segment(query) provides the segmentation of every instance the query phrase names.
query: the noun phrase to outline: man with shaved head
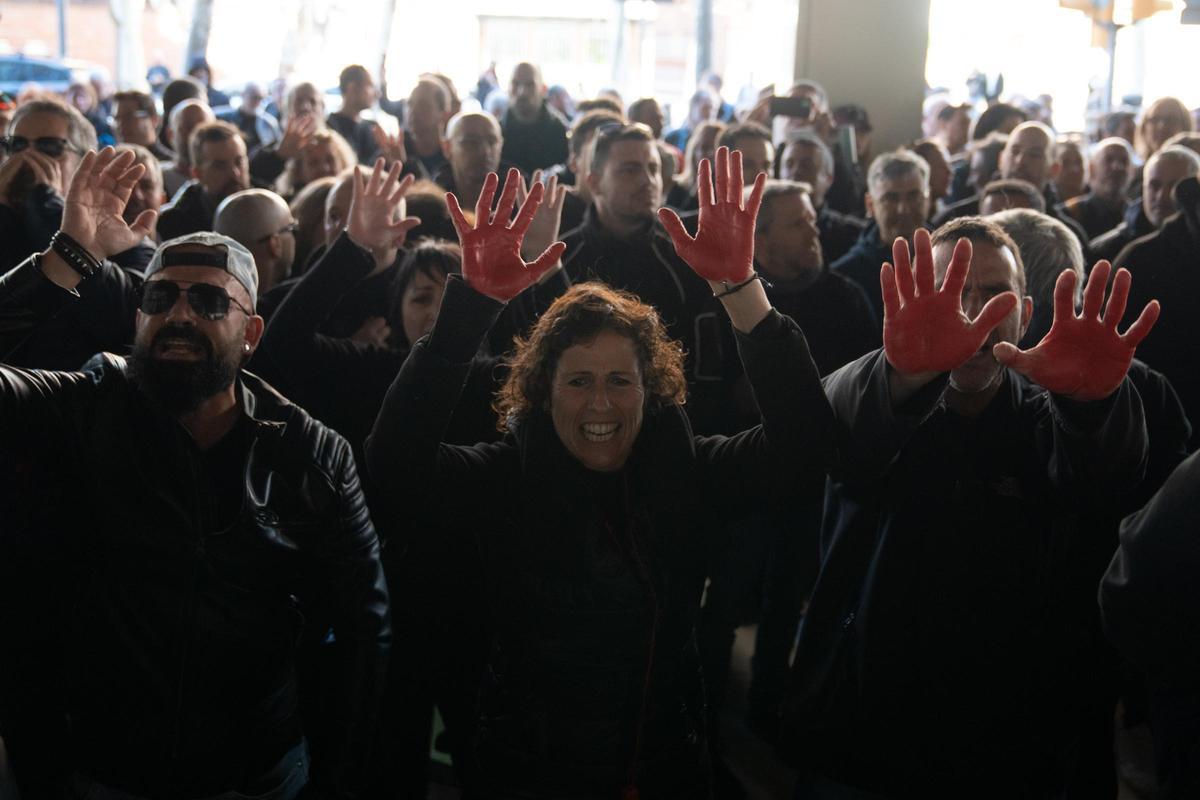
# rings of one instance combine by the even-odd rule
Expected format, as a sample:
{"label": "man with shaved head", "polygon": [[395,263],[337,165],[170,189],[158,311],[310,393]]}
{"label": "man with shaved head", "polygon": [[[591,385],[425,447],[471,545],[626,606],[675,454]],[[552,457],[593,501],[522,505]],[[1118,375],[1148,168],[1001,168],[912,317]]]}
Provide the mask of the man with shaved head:
{"label": "man with shaved head", "polygon": [[1149,235],[1160,229],[1164,223],[1177,209],[1174,193],[1175,186],[1182,180],[1200,174],[1200,156],[1188,148],[1177,145],[1163,148],[1148,159],[1142,174],[1142,196],[1130,204],[1120,225],[1091,241],[1091,248],[1098,258],[1112,260],[1136,239]]}
{"label": "man with shaved head", "polygon": [[192,164],[190,151],[188,145],[192,131],[201,125],[216,119],[212,110],[202,99],[191,98],[182,101],[171,110],[168,121],[171,142],[175,144],[176,157],[173,163],[163,165],[163,187],[168,199],[173,198],[184,185],[192,179]]}
{"label": "man with shaved head", "polygon": [[[98,354],[81,371],[61,372],[0,366],[0,465],[21,464],[16,481],[0,480],[5,501],[0,608],[16,664],[7,659],[0,686],[6,740],[49,725],[63,731],[53,758],[64,797],[208,798],[254,796],[290,800],[299,796],[358,797],[390,634],[381,554],[347,442],[242,368],[258,346],[265,325],[256,312],[257,276],[250,252],[230,238],[206,231],[169,241],[156,250],[143,283],[101,261],[144,238],[156,212],[146,210],[130,226],[119,215],[142,169],[130,154],[107,150],[86,155],[67,194],[64,222],[49,249],[33,255],[6,278],[22,284],[41,317],[74,305],[101,274],[125,283],[122,311],[135,321],[132,355]],[[303,642],[322,641],[333,631],[329,685],[314,676],[305,689],[331,704],[328,714],[300,717],[297,665]],[[4,320],[3,336],[14,335],[12,320]]]}
{"label": "man with shaved head", "polygon": [[478,112],[463,112],[449,120],[442,146],[447,162],[435,177],[435,181],[458,199],[461,206],[470,207],[478,197],[488,173],[501,171],[501,159],[506,140],[500,125],[492,115]]}
{"label": "man with shaved head", "polygon": [[1118,226],[1121,222],[1127,205],[1126,193],[1135,174],[1132,146],[1121,137],[1110,137],[1094,145],[1089,158],[1088,181],[1088,193],[1064,202],[1063,211],[1081,224],[1091,240]]}
{"label": "man with shaved head", "polygon": [[286,277],[294,260],[296,223],[286,202],[276,193],[262,189],[248,189],[229,196],[218,206],[214,220],[214,231],[238,241],[253,255],[258,277],[258,294],[264,294]]}
{"label": "man with shaved head", "polygon": [[546,89],[539,67],[523,61],[514,68],[509,87],[509,106],[502,120],[503,139],[504,143],[501,158],[519,168],[528,178],[535,169],[544,169],[566,161],[569,155],[567,138],[568,122],[545,102]]}

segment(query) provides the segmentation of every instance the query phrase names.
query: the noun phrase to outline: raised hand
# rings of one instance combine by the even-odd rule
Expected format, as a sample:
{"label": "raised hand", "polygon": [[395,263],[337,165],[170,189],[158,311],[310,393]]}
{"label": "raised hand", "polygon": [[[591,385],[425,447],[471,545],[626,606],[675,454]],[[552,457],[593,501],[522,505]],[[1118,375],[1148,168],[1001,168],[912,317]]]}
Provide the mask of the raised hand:
{"label": "raised hand", "polygon": [[107,257],[131,248],[151,233],[158,211],[148,209],[142,212],[130,226],[121,217],[133,189],[146,168],[135,162],[135,154],[129,150],[118,154],[112,147],[106,147],[98,153],[90,151],[84,156],[68,188],[64,206],[62,230],[98,259]]}
{"label": "raised hand", "polygon": [[1001,342],[994,346],[993,353],[999,361],[1025,375],[1048,391],[1080,401],[1091,401],[1105,398],[1118,388],[1126,373],[1137,346],[1150,331],[1158,319],[1160,308],[1157,300],[1149,302],[1124,335],[1117,333],[1117,326],[1125,312],[1131,281],[1130,273],[1123,268],[1117,271],[1106,307],[1103,294],[1112,268],[1108,261],[1100,261],[1094,267],[1085,286],[1082,312],[1077,316],[1074,311],[1073,298],[1077,278],[1073,271],[1065,269],[1056,282],[1054,297],[1054,316],[1051,329],[1035,347],[1029,350],[1021,350],[1011,343]]}
{"label": "raised hand", "polygon": [[305,113],[293,115],[289,118],[286,124],[281,141],[276,151],[281,158],[289,160],[299,155],[309,143],[318,126],[318,119],[312,114]]}
{"label": "raised hand", "polygon": [[658,214],[679,255],[701,277],[713,283],[736,284],[749,278],[753,270],[755,220],[760,206],[766,179],[765,173],[758,175],[749,199],[743,203],[743,177],[742,156],[740,152],[730,153],[727,147],[720,147],[715,154],[715,194],[713,168],[708,159],[703,159],[699,166],[697,183],[699,203],[699,217],[697,234],[694,238],[688,234],[677,214],[670,209],[661,208]]}
{"label": "raised hand", "polygon": [[421,223],[419,218],[405,216],[404,196],[414,181],[412,175],[399,179],[403,165],[397,161],[392,163],[390,168],[384,173],[384,160],[381,156],[376,161],[369,180],[364,180],[361,168],[355,167],[352,198],[347,217],[346,233],[354,243],[372,252],[377,268],[386,267],[393,262],[409,231]]}
{"label": "raised hand", "polygon": [[[554,174],[546,185],[543,202],[539,205],[523,241],[521,252],[523,258],[534,258],[558,240],[561,217],[567,187],[558,185],[558,177]],[[516,200],[518,205],[523,204],[530,193],[523,178],[518,185]],[[542,170],[535,170],[531,181],[535,184],[541,183]]]}
{"label": "raised hand", "polygon": [[446,193],[446,203],[458,233],[463,253],[463,278],[474,290],[501,302],[507,302],[531,285],[557,263],[566,247],[562,242],[552,243],[533,263],[526,263],[521,254],[521,245],[544,194],[544,186],[538,183],[533,186],[514,220],[509,223],[516,200],[517,188],[522,177],[516,168],[509,170],[495,214],[490,211],[499,180],[495,173],[488,173],[476,205],[474,227],[466,219],[453,193]]}
{"label": "raised hand", "polygon": [[916,254],[915,276],[907,243],[899,237],[893,244],[894,264],[884,263],[880,276],[884,307],[883,341],[886,358],[896,371],[907,377],[928,377],[955,369],[977,352],[989,334],[1020,302],[1013,292],[1005,292],[990,299],[973,321],[962,310],[961,296],[970,268],[972,249],[969,240],[959,240],[956,245],[941,288],[935,287],[932,247],[929,232],[919,228],[913,237]]}
{"label": "raised hand", "polygon": [[386,159],[388,164],[399,162],[408,162],[403,131],[395,135],[389,135],[380,125],[375,125],[372,130],[372,134],[380,151],[380,156]]}

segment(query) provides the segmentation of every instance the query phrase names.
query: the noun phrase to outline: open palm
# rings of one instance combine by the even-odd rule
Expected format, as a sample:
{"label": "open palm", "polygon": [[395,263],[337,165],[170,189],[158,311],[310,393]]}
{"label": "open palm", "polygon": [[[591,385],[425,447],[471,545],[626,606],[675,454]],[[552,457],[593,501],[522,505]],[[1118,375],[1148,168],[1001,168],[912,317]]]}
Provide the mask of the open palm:
{"label": "open palm", "polygon": [[698,172],[699,217],[696,237],[689,236],[675,211],[664,208],[659,210],[659,217],[672,240],[677,253],[701,277],[713,282],[740,283],[749,277],[753,269],[755,223],[765,185],[766,175],[759,173],[750,196],[744,203],[742,154],[721,146],[715,154],[715,192],[714,187],[714,170],[707,158],[701,161]]}
{"label": "open palm", "polygon": [[399,178],[403,164],[398,161],[393,162],[389,170],[384,173],[384,158],[378,158],[369,179],[364,180],[361,169],[356,166],[353,181],[353,193],[347,221],[347,233],[353,242],[370,250],[375,257],[377,264],[390,264],[411,229],[420,224],[419,218],[405,216],[404,196],[413,183],[413,176]]}
{"label": "open palm", "polygon": [[915,276],[907,242],[898,238],[893,245],[894,266],[885,262],[881,270],[881,286],[885,308],[883,334],[885,355],[889,363],[900,373],[913,376],[943,373],[957,368],[978,351],[991,331],[1017,306],[1018,299],[1014,293],[1006,292],[993,297],[972,321],[962,309],[961,295],[969,272],[972,250],[969,240],[959,240],[956,245],[941,288],[935,286],[932,247],[929,232],[921,229],[914,234],[916,257]]}
{"label": "open palm", "polygon": [[1111,295],[1105,308],[1104,292],[1111,270],[1110,262],[1100,261],[1094,267],[1085,286],[1082,312],[1076,316],[1072,300],[1077,279],[1074,271],[1064,270],[1055,284],[1053,322],[1050,330],[1036,346],[1028,350],[1021,350],[1009,343],[997,343],[992,351],[999,361],[1029,377],[1032,381],[1054,393],[1082,401],[1102,400],[1116,390],[1125,376],[1137,346],[1150,331],[1158,319],[1160,308],[1158,301],[1150,301],[1124,335],[1117,333],[1117,326],[1125,311],[1131,283],[1130,272],[1119,268],[1114,280]]}
{"label": "open palm", "polygon": [[507,302],[530,286],[558,262],[566,246],[563,242],[552,243],[533,263],[527,263],[521,256],[522,241],[542,200],[545,188],[540,182],[533,186],[515,218],[510,223],[521,176],[517,169],[509,169],[501,196],[494,215],[490,210],[499,180],[495,173],[488,173],[476,205],[474,226],[467,220],[453,193],[446,193],[446,202],[460,239],[463,255],[463,279],[476,291],[502,302]]}
{"label": "open palm", "polygon": [[158,211],[147,209],[138,216],[131,226],[121,217],[133,189],[145,170],[143,165],[134,163],[135,155],[131,150],[119,153],[110,146],[97,153],[91,150],[85,155],[71,181],[64,203],[62,230],[97,258],[104,258],[130,249],[151,233]]}

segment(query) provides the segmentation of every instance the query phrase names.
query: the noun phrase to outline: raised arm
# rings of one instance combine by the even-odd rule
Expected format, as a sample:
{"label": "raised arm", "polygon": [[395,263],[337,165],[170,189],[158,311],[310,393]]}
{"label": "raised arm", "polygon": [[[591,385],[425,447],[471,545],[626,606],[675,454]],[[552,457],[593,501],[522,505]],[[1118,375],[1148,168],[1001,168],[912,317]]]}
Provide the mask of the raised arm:
{"label": "raised arm", "polygon": [[551,245],[531,264],[521,257],[521,243],[545,191],[541,184],[535,185],[514,220],[512,216],[520,174],[510,169],[495,215],[489,213],[499,180],[495,173],[488,175],[478,201],[474,226],[467,221],[452,193],[445,196],[460,239],[463,252],[463,280],[453,277],[448,281],[439,315],[430,334],[416,343],[387,395],[366,446],[367,465],[375,481],[396,491],[434,481],[438,473],[462,473],[477,467],[487,457],[476,448],[453,447],[440,444],[467,377],[471,362],[490,326],[507,303],[557,262],[565,246],[561,242]]}

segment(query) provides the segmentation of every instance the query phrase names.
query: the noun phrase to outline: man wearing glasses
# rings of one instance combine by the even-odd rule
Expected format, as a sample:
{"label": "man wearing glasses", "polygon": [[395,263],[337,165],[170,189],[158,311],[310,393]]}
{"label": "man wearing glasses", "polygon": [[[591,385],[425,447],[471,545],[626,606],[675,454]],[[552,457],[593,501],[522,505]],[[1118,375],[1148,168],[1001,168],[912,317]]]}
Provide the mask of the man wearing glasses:
{"label": "man wearing glasses", "polygon": [[[310,781],[319,796],[355,797],[390,636],[380,552],[346,442],[241,368],[259,343],[264,321],[254,313],[258,274],[247,249],[216,233],[198,233],[167,242],[156,251],[141,289],[128,292],[137,305],[133,354],[127,359],[102,353],[77,373],[0,368],[0,464],[17,466],[0,484],[6,535],[0,539],[3,628],[13,653],[0,667],[0,723],[18,780],[54,786],[65,797],[192,798],[248,796],[293,800]],[[143,238],[155,218],[149,209],[128,225],[120,214],[144,167],[108,148],[85,156],[67,194],[63,224],[48,249],[31,257],[0,284],[44,315],[77,301],[77,292],[109,267],[99,260]],[[304,683],[304,697],[320,697],[322,712],[301,718],[296,662],[308,646],[332,640],[323,659],[333,664],[328,683]],[[29,739],[59,718],[70,720],[47,758],[46,743]],[[39,758],[56,766],[48,775],[33,768]],[[12,328],[0,304],[0,336]]]}
{"label": "man wearing glasses", "polygon": [[76,169],[84,152],[97,146],[95,130],[79,111],[55,100],[33,100],[21,104],[14,112],[7,136],[0,139],[0,148],[6,156],[0,167],[0,274],[15,266],[31,252],[43,250],[60,223],[65,189]]}
{"label": "man wearing glasses", "polygon": [[161,162],[171,162],[176,155],[158,141],[160,118],[154,98],[147,93],[136,91],[124,91],[114,94],[114,111],[110,123],[116,131],[119,142],[139,145],[146,148]]}

